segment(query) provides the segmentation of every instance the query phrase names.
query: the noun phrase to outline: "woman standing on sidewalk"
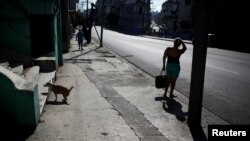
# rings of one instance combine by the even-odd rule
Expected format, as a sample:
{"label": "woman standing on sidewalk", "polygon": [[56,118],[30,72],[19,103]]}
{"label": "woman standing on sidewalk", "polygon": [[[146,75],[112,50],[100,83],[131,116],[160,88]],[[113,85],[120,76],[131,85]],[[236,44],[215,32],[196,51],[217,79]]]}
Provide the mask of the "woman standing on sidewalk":
{"label": "woman standing on sidewalk", "polygon": [[[165,86],[165,91],[164,95],[165,99],[167,97],[167,93],[169,85],[171,85],[170,96],[168,97],[173,98],[177,96],[173,95],[173,91],[175,87],[175,84],[180,72],[180,60],[179,62],[180,57],[186,50],[186,46],[183,41],[179,38],[176,38],[174,42],[174,46],[170,48],[167,48],[164,53],[163,58],[163,64],[162,71],[165,71],[166,69],[167,79]],[[181,44],[183,48],[182,49],[178,49],[178,48]],[[167,60],[167,64],[164,62],[166,62],[166,58],[168,58]]]}

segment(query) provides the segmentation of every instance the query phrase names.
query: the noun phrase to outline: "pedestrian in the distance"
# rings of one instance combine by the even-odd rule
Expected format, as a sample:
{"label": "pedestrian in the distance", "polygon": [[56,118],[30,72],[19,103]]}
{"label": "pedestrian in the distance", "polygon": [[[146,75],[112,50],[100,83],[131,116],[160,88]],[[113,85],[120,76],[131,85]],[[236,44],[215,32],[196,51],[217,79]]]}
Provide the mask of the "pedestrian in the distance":
{"label": "pedestrian in the distance", "polygon": [[[165,86],[165,92],[163,96],[166,98],[167,97],[167,93],[169,85],[171,86],[169,98],[173,98],[177,96],[173,95],[173,91],[175,87],[175,84],[180,72],[180,62],[179,60],[181,56],[186,50],[187,49],[185,44],[180,38],[176,38],[174,42],[174,46],[172,47],[168,47],[165,51],[163,57],[163,64],[162,71],[165,71],[167,75],[167,78]],[[180,45],[182,45],[182,49],[179,49]],[[165,63],[166,61],[166,57],[167,59],[167,63]]]}
{"label": "pedestrian in the distance", "polygon": [[83,50],[83,45],[84,35],[82,31],[80,29],[79,31],[76,35],[76,39],[78,42],[79,50]]}

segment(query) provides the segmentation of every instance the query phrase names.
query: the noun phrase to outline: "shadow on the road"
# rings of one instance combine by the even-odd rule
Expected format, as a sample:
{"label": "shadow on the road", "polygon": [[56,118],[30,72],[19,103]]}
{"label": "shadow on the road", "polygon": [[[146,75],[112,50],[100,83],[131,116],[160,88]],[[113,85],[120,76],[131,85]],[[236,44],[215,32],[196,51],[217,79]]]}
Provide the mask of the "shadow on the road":
{"label": "shadow on the road", "polygon": [[99,57],[113,58],[116,58],[116,56],[114,55],[103,55]]}
{"label": "shadow on the road", "polygon": [[175,115],[178,120],[183,122],[184,121],[186,120],[186,116],[189,114],[187,112],[183,112],[182,109],[182,105],[174,99],[166,98],[166,102],[167,103],[163,102],[163,109],[167,112]]}
{"label": "shadow on the road", "polygon": [[92,62],[92,60],[88,59],[70,59],[72,60],[68,60],[67,63],[74,63],[72,64],[79,63],[86,63],[91,64]]}
{"label": "shadow on the road", "polygon": [[130,57],[134,57],[134,55],[125,55],[120,57],[126,58]]}
{"label": "shadow on the road", "polygon": [[163,109],[167,112],[175,115],[177,120],[182,121],[182,122],[185,121],[188,114],[187,112],[183,112],[182,109],[182,105],[174,99],[167,98],[161,97],[155,97],[155,101],[162,101],[163,105]]}
{"label": "shadow on the road", "polygon": [[75,50],[70,51],[73,52],[78,52],[82,50],[77,49]]}
{"label": "shadow on the road", "polygon": [[[94,61],[102,62],[106,62],[106,60],[102,59],[70,59],[72,60],[68,60],[67,63],[71,63],[75,64],[76,63],[86,63],[90,64]],[[102,57],[104,56],[99,56]]]}
{"label": "shadow on the road", "polygon": [[48,101],[47,100],[46,105],[69,105],[67,101],[63,100],[61,101]]}
{"label": "shadow on the road", "polygon": [[[177,120],[181,121],[181,122],[185,121],[188,115],[188,112],[183,112],[182,110],[182,106],[179,102],[174,99],[167,98],[161,97],[155,97],[155,101],[161,101],[163,104],[163,109],[167,112],[175,115]],[[194,141],[207,141],[207,139],[202,127],[200,126],[189,126],[190,131],[192,135]]]}
{"label": "shadow on the road", "polygon": [[207,139],[202,127],[200,126],[196,127],[198,126],[189,126],[189,128],[193,138],[193,141],[207,141]]}
{"label": "shadow on the road", "polygon": [[98,47],[92,50],[90,50],[86,52],[82,53],[71,58],[63,60],[66,62],[79,57],[87,54],[93,51],[100,49],[102,47]]}

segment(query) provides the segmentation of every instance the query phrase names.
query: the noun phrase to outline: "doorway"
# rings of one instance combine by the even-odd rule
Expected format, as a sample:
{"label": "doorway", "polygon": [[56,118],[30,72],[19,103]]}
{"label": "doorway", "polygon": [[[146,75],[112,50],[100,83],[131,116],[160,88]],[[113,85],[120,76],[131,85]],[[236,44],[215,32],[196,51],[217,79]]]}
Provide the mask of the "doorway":
{"label": "doorway", "polygon": [[49,53],[50,52],[54,51],[53,44],[53,15],[49,14],[34,14],[30,16],[30,29],[31,47],[32,57],[38,57]]}

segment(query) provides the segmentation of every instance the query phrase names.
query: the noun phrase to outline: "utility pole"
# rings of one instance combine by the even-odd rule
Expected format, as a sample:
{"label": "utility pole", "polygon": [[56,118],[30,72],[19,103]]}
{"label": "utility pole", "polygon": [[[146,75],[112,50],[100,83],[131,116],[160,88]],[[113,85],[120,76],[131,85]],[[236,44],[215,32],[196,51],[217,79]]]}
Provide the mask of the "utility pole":
{"label": "utility pole", "polygon": [[88,16],[88,0],[86,0],[86,19],[85,28],[85,32],[86,36],[85,34],[87,42],[88,45],[91,41],[91,36],[90,38],[91,34],[90,36],[91,32],[90,34],[91,31],[89,31],[89,25],[90,27],[89,23],[90,25],[89,21],[90,23]]}
{"label": "utility pole", "polygon": [[143,14],[142,27],[143,31],[142,31],[144,35],[145,27],[145,21],[146,7],[146,0],[144,0],[143,3]]}
{"label": "utility pole", "polygon": [[86,7],[86,20],[88,23],[88,0],[87,0],[86,4],[87,2]]}
{"label": "utility pole", "polygon": [[193,56],[192,66],[191,79],[190,93],[189,100],[188,121],[189,126],[195,127],[199,127],[201,125],[202,105],[203,95],[204,81],[206,64],[207,48],[208,25],[208,21],[207,17],[208,11],[208,0],[194,0],[194,20],[193,18],[194,27]]}
{"label": "utility pole", "polygon": [[84,2],[82,0],[82,7],[81,5],[82,12],[83,14],[84,10],[83,7],[84,9]]}
{"label": "utility pole", "polygon": [[100,43],[100,47],[103,47],[103,33],[104,19],[105,14],[104,11],[104,0],[102,0],[102,7],[101,11],[102,9],[101,23],[101,36]]}

